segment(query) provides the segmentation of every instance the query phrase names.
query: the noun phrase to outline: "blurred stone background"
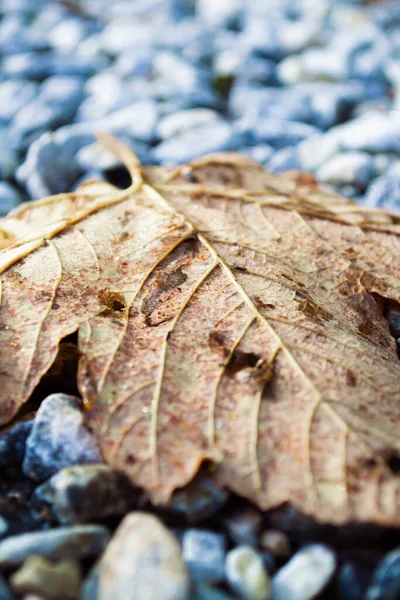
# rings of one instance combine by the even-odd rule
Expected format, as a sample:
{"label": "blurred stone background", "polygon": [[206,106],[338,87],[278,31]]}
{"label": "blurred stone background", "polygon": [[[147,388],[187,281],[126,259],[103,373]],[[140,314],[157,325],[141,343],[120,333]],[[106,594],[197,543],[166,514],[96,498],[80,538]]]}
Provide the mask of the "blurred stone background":
{"label": "blurred stone background", "polygon": [[366,2],[355,0],[87,0],[78,1],[0,0],[0,129],[0,212],[4,214],[23,200],[71,190],[87,177],[105,177],[122,186],[127,182],[114,157],[94,141],[93,132],[110,131],[124,139],[145,163],[175,164],[212,151],[237,150],[247,154],[276,172],[298,167],[313,172],[325,184],[368,205],[395,210],[400,208],[400,1]]}

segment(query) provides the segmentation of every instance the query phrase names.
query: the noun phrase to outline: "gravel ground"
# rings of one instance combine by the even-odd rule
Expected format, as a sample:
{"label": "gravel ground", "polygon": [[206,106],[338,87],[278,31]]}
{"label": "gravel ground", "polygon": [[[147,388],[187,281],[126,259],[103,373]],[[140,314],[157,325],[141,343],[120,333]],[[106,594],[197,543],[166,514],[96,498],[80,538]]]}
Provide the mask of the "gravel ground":
{"label": "gravel ground", "polygon": [[[0,215],[23,201],[73,189],[88,177],[104,177],[123,187],[126,178],[114,158],[93,140],[95,131],[110,131],[125,140],[145,163],[172,165],[214,151],[235,150],[245,153],[278,173],[290,169],[310,170],[327,186],[368,205],[400,210],[400,2],[368,3],[355,0],[95,0],[53,2],[41,0],[0,0]],[[74,393],[74,389],[47,389],[44,384],[33,399],[37,404],[47,395],[36,414],[28,412],[22,421],[0,434],[0,599],[161,600],[214,600],[241,599],[307,600],[314,598],[349,600],[398,600],[400,596],[400,533],[371,527],[321,528],[286,506],[264,515],[239,498],[216,489],[205,471],[185,490],[175,494],[171,508],[156,512],[142,492],[104,465],[92,435],[85,429],[79,399],[58,392]],[[98,582],[101,574],[103,590],[99,595]]]}

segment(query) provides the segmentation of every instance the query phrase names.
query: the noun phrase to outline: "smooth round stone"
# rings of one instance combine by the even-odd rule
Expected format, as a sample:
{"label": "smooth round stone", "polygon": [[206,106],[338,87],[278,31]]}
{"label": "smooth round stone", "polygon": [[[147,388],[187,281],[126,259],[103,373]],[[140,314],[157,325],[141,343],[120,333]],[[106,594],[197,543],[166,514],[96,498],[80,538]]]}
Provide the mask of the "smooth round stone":
{"label": "smooth round stone", "polygon": [[366,600],[398,600],[400,593],[400,548],[397,548],[384,557],[374,572],[371,584],[366,595]]}
{"label": "smooth round stone", "polygon": [[254,126],[251,124],[247,125],[245,120],[243,124],[246,129],[248,129],[255,142],[260,143],[267,144],[276,149],[288,146],[295,146],[300,142],[319,133],[319,129],[313,126],[301,122],[277,120],[273,119],[258,119]]}
{"label": "smooth round stone", "polygon": [[374,113],[365,114],[354,120],[337,127],[332,130],[337,137],[341,146],[346,149],[357,150],[362,150],[373,154],[385,152],[391,152],[395,153],[400,152],[400,112],[397,114],[382,114],[374,112]]}
{"label": "smooth round stone", "polygon": [[181,555],[179,543],[174,537],[154,515],[139,512],[127,514],[117,529],[99,564],[99,600],[107,600],[114,598],[121,600],[132,600],[132,589],[136,596],[142,600],[189,600],[190,588],[190,581],[187,569]]}
{"label": "smooth round stone", "polygon": [[228,553],[226,561],[226,578],[231,589],[241,598],[248,600],[268,600],[271,596],[271,587],[269,577],[266,571],[261,557],[254,549],[249,546],[239,546]]}
{"label": "smooth round stone", "polygon": [[34,98],[37,93],[38,87],[36,83],[16,80],[5,80],[0,83],[0,121],[8,125],[18,112],[21,109],[29,103]]}
{"label": "smooth round stone", "polygon": [[273,600],[310,600],[319,594],[325,587],[333,575],[336,567],[336,559],[334,553],[327,547],[319,544],[316,544],[305,547],[294,555],[285,566],[282,567],[272,579]]}
{"label": "smooth round stone", "polygon": [[[12,185],[7,182],[0,181],[0,215],[6,215],[10,211],[16,207],[21,201],[21,195]],[[1,435],[0,440],[0,462],[1,464],[2,446],[1,440],[3,439]]]}
{"label": "smooth round stone", "polygon": [[197,0],[196,7],[197,13],[200,19],[207,25],[214,28],[228,28],[237,23],[241,18],[244,6],[242,0],[219,0],[217,3],[212,0]]}
{"label": "smooth round stone", "polygon": [[268,161],[266,166],[272,171],[279,173],[289,170],[302,169],[302,164],[300,159],[298,153],[297,149],[290,146],[274,152]]}
{"label": "smooth round stone", "polygon": [[192,578],[201,581],[218,582],[223,581],[226,550],[226,540],[224,535],[216,533],[212,531],[192,529],[187,529],[183,535],[182,544],[182,555],[190,571]]}
{"label": "smooth round stone", "polygon": [[52,394],[43,401],[36,415],[32,430],[26,442],[26,451],[23,466],[23,471],[26,476],[39,481],[49,478],[63,468],[79,464],[96,463],[102,463],[103,461],[95,440],[83,424],[83,415],[81,405],[77,398],[64,394]]}
{"label": "smooth round stone", "polygon": [[46,597],[61,597],[67,600],[74,600],[78,594],[81,583],[81,571],[78,561],[63,561],[59,563],[54,563],[39,556],[31,556],[25,562],[21,568],[12,575],[10,581],[12,589],[18,594],[33,593],[42,594]]}
{"label": "smooth round stone", "polygon": [[233,130],[230,124],[223,122],[216,122],[207,126],[203,126],[174,137],[161,143],[154,149],[153,154],[154,159],[165,165],[170,165],[187,162],[208,153],[225,151],[234,148],[237,144],[238,139]]}
{"label": "smooth round stone", "polygon": [[126,477],[107,466],[101,465],[82,465],[65,468],[56,474],[36,490],[35,494],[38,499],[51,504],[54,513],[60,523],[67,524],[85,523],[123,515],[134,507],[138,500],[139,496],[129,482]]}
{"label": "smooth round stone", "polygon": [[166,139],[183,134],[193,129],[214,123],[216,121],[220,121],[220,116],[215,110],[204,108],[178,111],[168,115],[161,119],[157,127],[157,134],[162,139]]}
{"label": "smooth round stone", "polygon": [[33,199],[38,199],[50,195],[68,191],[81,174],[81,171],[76,161],[65,146],[57,143],[55,138],[56,134],[44,133],[29,148],[25,161],[17,170],[16,177],[26,187],[29,194]]}
{"label": "smooth round stone", "polygon": [[384,175],[374,180],[370,185],[364,198],[363,203],[367,206],[377,208],[384,208],[385,210],[397,212],[400,207],[400,176],[390,175]]}
{"label": "smooth round stone", "polygon": [[105,527],[97,525],[80,525],[82,526],[61,527],[56,529],[26,533],[6,538],[0,542],[0,567],[13,567],[21,565],[29,556],[36,555],[55,560],[78,559],[98,555],[103,551],[109,540],[109,532]]}
{"label": "smooth round stone", "polygon": [[47,37],[49,44],[58,51],[65,52],[73,52],[76,47],[94,30],[94,23],[76,18],[65,18],[54,25],[50,30]]}
{"label": "smooth round stone", "polygon": [[285,558],[291,555],[291,551],[290,542],[288,536],[281,531],[277,530],[266,530],[261,534],[259,543],[261,547],[266,550],[274,556],[281,558]]}
{"label": "smooth round stone", "polygon": [[318,170],[316,174],[318,180],[331,185],[339,187],[347,185],[351,185],[358,189],[364,189],[370,180],[374,175],[374,163],[372,157],[368,154],[364,152],[344,152],[335,156],[322,166]]}

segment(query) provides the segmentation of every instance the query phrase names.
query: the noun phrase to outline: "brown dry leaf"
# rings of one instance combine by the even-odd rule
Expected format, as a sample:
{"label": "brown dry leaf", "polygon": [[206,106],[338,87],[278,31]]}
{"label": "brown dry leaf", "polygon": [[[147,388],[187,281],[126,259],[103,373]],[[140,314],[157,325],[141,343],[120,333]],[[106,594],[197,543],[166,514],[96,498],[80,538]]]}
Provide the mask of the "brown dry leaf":
{"label": "brown dry leaf", "polygon": [[87,407],[87,420],[99,440],[106,461],[125,472],[157,502],[167,503],[173,491],[191,481],[202,461],[210,459],[216,462],[215,480],[267,509],[287,502],[320,520],[336,523],[358,520],[400,525],[400,479],[397,468],[400,446],[398,431],[400,414],[399,363],[393,338],[374,298],[380,296],[400,302],[400,218],[382,211],[369,210],[339,196],[321,191],[312,177],[295,171],[286,176],[273,175],[243,156],[232,154],[214,155],[175,169],[142,168],[126,149],[109,140],[129,168],[134,182],[124,192],[95,181],[77,192],[32,203],[0,222],[5,248],[0,252],[1,292],[0,325],[0,423],[10,421],[54,361],[60,339],[79,328],[79,348],[82,355],[78,382]]}

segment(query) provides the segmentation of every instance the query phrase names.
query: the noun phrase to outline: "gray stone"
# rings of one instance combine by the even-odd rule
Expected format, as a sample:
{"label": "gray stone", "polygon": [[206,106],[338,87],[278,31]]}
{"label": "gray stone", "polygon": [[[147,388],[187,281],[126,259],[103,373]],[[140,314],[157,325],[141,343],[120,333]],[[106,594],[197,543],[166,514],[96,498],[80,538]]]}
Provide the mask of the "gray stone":
{"label": "gray stone", "polygon": [[363,201],[363,203],[367,206],[375,208],[384,208],[385,210],[398,212],[400,208],[400,175],[388,175],[384,174],[384,175],[374,180],[369,187]]}
{"label": "gray stone", "polygon": [[131,50],[123,51],[118,57],[114,65],[115,72],[124,77],[143,77],[147,78],[151,76],[153,54],[150,49],[145,47],[146,48],[138,48],[133,51]]}
{"label": "gray stone", "polygon": [[[6,182],[0,181],[0,215],[4,215],[16,207],[21,201],[21,197],[18,191],[10,184]],[[1,441],[0,443],[0,449],[1,447]],[[0,453],[1,455],[1,448]]]}
{"label": "gray stone", "polygon": [[168,115],[161,119],[157,127],[157,134],[162,139],[166,139],[183,134],[189,131],[221,120],[219,114],[213,110],[205,108],[197,108],[199,109],[182,110]]}
{"label": "gray stone", "polygon": [[149,143],[154,141],[157,121],[158,121],[158,110],[155,102],[151,100],[145,100],[140,102],[134,103],[127,107],[111,113],[97,123],[97,128],[102,127],[109,131],[119,132],[123,133],[127,136],[131,137],[140,141]]}
{"label": "gray stone", "polygon": [[371,584],[367,592],[366,600],[397,600],[400,595],[400,548],[396,548],[385,556],[379,564],[374,573]]}
{"label": "gray stone", "polygon": [[20,566],[30,555],[38,555],[55,561],[97,556],[103,551],[109,540],[109,532],[105,527],[97,525],[80,525],[82,526],[61,527],[56,529],[26,533],[6,538],[0,542],[0,567],[11,567]]}
{"label": "gray stone", "polygon": [[226,550],[226,540],[224,535],[205,530],[187,529],[183,535],[182,544],[182,554],[185,561],[189,568],[192,578],[199,581],[218,582],[222,581],[224,577],[224,569]]}
{"label": "gray stone", "polygon": [[226,578],[231,589],[241,598],[248,600],[268,600],[271,596],[271,586],[269,577],[264,567],[261,556],[250,546],[239,546],[228,553],[226,561]]}
{"label": "gray stone", "polygon": [[256,126],[251,123],[247,125],[245,120],[242,125],[243,129],[249,132],[256,144],[264,143],[269,145],[276,149],[279,149],[288,146],[293,146],[306,139],[319,133],[319,130],[315,127],[304,123],[292,121],[288,122],[280,120],[270,119],[258,119]]}
{"label": "gray stone", "polygon": [[54,475],[51,479],[40,486],[35,493],[38,499],[51,504],[54,513],[60,523],[65,524],[86,523],[124,515],[136,505],[140,496],[133,488],[125,476],[104,465],[82,465],[66,468]]}
{"label": "gray stone", "polygon": [[16,80],[7,80],[0,83],[0,121],[9,125],[9,123],[19,111],[36,96],[38,87],[36,83]]}
{"label": "gray stone", "polygon": [[333,130],[328,133],[315,135],[299,143],[296,149],[297,156],[303,169],[313,172],[315,171],[340,152],[341,148],[337,135],[332,135]]}
{"label": "gray stone", "polygon": [[342,81],[348,78],[349,72],[349,57],[347,51],[342,51],[338,48],[333,49],[329,48],[313,48],[306,51],[300,55],[294,56],[290,56],[280,63],[278,67],[278,74],[280,79],[283,84],[292,85],[304,81]]}
{"label": "gray stone", "polygon": [[3,66],[3,72],[7,77],[37,80],[42,80],[51,75],[70,75],[89,76],[94,70],[95,66],[92,61],[80,56],[68,54],[59,54],[25,53],[8,56],[4,59]]}
{"label": "gray stone", "polygon": [[31,420],[21,422],[7,429],[0,434],[0,467],[4,469],[8,468],[17,469],[21,467],[24,458],[26,441],[32,429],[33,421]]}
{"label": "gray stone", "polygon": [[309,98],[306,94],[294,93],[289,89],[267,87],[263,86],[247,85],[239,82],[232,87],[229,97],[228,107],[231,114],[235,117],[247,117],[254,120],[254,127],[256,127],[257,119],[261,116],[284,121],[298,121],[312,123],[314,115]]}
{"label": "gray stone", "polygon": [[43,133],[30,147],[24,163],[18,169],[16,174],[17,178],[27,189],[31,197],[35,199],[50,195],[69,191],[74,182],[76,181],[82,172],[78,164],[65,145],[58,144],[54,135],[50,133]]}
{"label": "gray stone", "polygon": [[274,600],[286,600],[289,598],[292,600],[310,600],[319,594],[326,586],[333,575],[336,567],[336,559],[334,553],[327,547],[319,544],[315,544],[305,547],[296,553],[278,572],[273,578],[272,583],[272,593]]}
{"label": "gray stone", "polygon": [[335,137],[342,148],[346,149],[367,151],[373,154],[387,152],[400,152],[400,114],[383,115],[379,113],[362,114],[359,118],[334,128],[328,135]]}
{"label": "gray stone", "polygon": [[14,596],[11,591],[5,579],[0,575],[0,599],[3,600],[14,600]]}
{"label": "gray stone", "polygon": [[229,497],[229,493],[224,489],[219,488],[213,478],[207,475],[201,470],[192,480],[189,484],[175,491],[171,500],[171,509],[179,514],[184,515],[189,522],[195,523],[213,516],[225,505]]}
{"label": "gray stone", "polygon": [[61,21],[55,24],[48,33],[47,39],[51,47],[62,52],[73,52],[80,43],[93,32],[95,22],[76,18],[63,18]]}
{"label": "gray stone", "polygon": [[26,442],[26,451],[23,466],[24,474],[35,480],[44,480],[53,475],[63,468],[79,464],[96,463],[102,463],[102,458],[95,440],[83,424],[83,415],[80,403],[77,398],[63,394],[52,394],[43,401],[36,415],[32,430]]}
{"label": "gray stone", "polygon": [[81,583],[81,571],[78,561],[64,561],[55,564],[44,558],[33,555],[28,558],[20,569],[12,575],[10,581],[12,589],[18,594],[34,593],[48,597],[61,597],[67,600],[74,600],[78,594]]}
{"label": "gray stone", "polygon": [[135,512],[126,516],[116,531],[99,564],[99,600],[108,600],[113,597],[122,600],[131,600],[133,589],[136,596],[142,600],[189,600],[190,584],[188,573],[180,553],[179,543],[158,519],[150,514]]}
{"label": "gray stone", "polygon": [[302,169],[302,164],[297,149],[290,146],[277,151],[273,154],[267,163],[267,168],[275,172],[283,172],[288,170],[297,169]]}
{"label": "gray stone", "polygon": [[205,154],[213,152],[218,152],[228,150],[235,148],[240,140],[240,136],[235,135],[230,124],[223,122],[215,122],[215,123],[195,129],[174,137],[159,144],[155,149],[153,153],[155,160],[167,165],[172,165],[178,163],[183,163]]}
{"label": "gray stone", "polygon": [[374,165],[373,160],[370,155],[364,152],[344,152],[337,155],[332,158],[319,168],[316,174],[318,179],[323,182],[337,187],[341,187],[347,185],[351,185],[360,190],[363,190],[374,175]]}
{"label": "gray stone", "polygon": [[232,513],[224,516],[223,519],[223,525],[227,530],[231,539],[237,544],[255,546],[258,544],[258,540],[260,529],[262,522],[262,516],[260,512],[248,504]]}

